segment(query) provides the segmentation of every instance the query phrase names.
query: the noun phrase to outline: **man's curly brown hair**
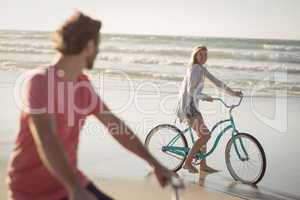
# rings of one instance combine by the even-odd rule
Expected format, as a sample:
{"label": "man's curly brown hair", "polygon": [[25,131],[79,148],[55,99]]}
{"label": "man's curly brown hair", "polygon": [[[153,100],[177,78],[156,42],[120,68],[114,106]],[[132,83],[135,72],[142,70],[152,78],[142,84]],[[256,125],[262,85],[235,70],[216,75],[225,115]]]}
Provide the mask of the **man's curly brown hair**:
{"label": "man's curly brown hair", "polygon": [[101,21],[93,19],[85,15],[81,12],[77,11],[56,31],[54,33],[53,37],[54,45],[55,49],[64,55],[72,55],[81,53],[86,46],[89,40],[93,39],[97,45],[98,43],[100,35],[100,30],[102,25]]}

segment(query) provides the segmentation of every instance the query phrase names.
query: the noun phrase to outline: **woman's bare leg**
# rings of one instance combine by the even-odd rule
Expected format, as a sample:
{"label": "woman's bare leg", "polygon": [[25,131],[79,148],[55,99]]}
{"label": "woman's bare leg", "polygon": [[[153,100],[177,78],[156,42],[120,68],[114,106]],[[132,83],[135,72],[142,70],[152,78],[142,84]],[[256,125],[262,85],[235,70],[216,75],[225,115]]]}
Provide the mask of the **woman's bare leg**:
{"label": "woman's bare leg", "polygon": [[[219,171],[215,169],[208,166],[206,162],[206,159],[204,159],[200,161],[200,170],[203,171],[210,173],[214,173]],[[205,145],[201,148],[201,152],[206,153],[207,151],[207,146]]]}
{"label": "woman's bare leg", "polygon": [[[202,119],[203,118],[192,118],[194,119],[190,119],[189,124],[199,137],[200,138],[196,140],[187,157],[185,162],[183,168],[187,169],[191,172],[193,173],[197,173],[199,171],[192,165],[192,161],[193,159],[195,154],[199,152],[201,150],[206,152],[206,144],[210,138],[210,132],[204,123]],[[205,159],[200,162],[201,171],[202,170],[208,172],[215,172],[218,170],[214,170],[213,168],[207,166],[206,161]]]}
{"label": "woman's bare leg", "polygon": [[197,135],[201,137],[197,139],[188,154],[185,162],[183,167],[191,172],[196,173],[199,171],[192,165],[192,161],[195,154],[200,151],[201,147],[205,144],[206,144],[210,137],[210,135],[208,129],[207,130],[206,134],[202,134],[205,130],[204,131],[200,130],[204,127],[202,127],[203,123],[203,120],[198,118],[194,118],[189,120],[189,124],[192,128],[197,134]]}

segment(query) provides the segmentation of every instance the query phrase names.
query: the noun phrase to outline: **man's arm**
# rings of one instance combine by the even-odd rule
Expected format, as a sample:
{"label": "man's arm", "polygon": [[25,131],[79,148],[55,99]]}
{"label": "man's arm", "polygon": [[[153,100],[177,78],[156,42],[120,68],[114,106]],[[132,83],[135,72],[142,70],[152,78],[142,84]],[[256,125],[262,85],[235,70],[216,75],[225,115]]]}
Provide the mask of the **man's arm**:
{"label": "man's arm", "polygon": [[102,102],[102,109],[101,113],[96,113],[96,117],[105,125],[112,136],[125,148],[131,152],[135,154],[149,163],[149,165],[153,167],[155,173],[161,186],[165,186],[170,177],[171,177],[172,173],[161,165],[148,151],[141,142],[135,135],[132,131],[125,123],[112,113],[108,107]]}
{"label": "man's arm", "polygon": [[31,114],[29,118],[29,124],[38,153],[43,163],[46,167],[64,186],[69,193],[71,199],[75,199],[74,194],[79,193],[82,189],[78,177],[76,176],[69,163],[65,152],[56,135],[57,133],[55,125],[54,116],[49,114]]}

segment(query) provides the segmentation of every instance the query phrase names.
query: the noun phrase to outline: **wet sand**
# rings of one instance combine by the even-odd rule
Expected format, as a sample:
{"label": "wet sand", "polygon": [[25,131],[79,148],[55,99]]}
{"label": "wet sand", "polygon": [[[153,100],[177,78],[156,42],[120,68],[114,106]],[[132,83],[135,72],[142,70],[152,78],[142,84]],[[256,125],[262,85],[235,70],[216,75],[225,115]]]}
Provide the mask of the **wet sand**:
{"label": "wet sand", "polygon": [[[274,98],[264,97],[255,97],[251,99],[247,97],[239,109],[234,114],[238,128],[246,132],[251,132],[262,144],[266,153],[268,165],[264,179],[258,184],[257,188],[237,183],[231,178],[227,171],[224,159],[224,150],[228,137],[224,138],[212,156],[208,159],[208,163],[221,171],[215,174],[203,176],[199,179],[199,175],[191,175],[184,171],[179,172],[180,176],[184,179],[188,187],[183,193],[186,199],[200,198],[198,195],[217,195],[215,199],[231,198],[254,199],[268,199],[272,200],[287,199],[300,199],[300,194],[298,188],[300,184],[300,166],[298,142],[300,140],[298,124],[300,103],[299,98],[295,97],[288,98],[287,105],[280,105],[287,111],[287,119],[268,121],[263,120],[268,117],[272,118],[276,112],[276,102]],[[81,141],[79,149],[79,164],[81,169],[104,190],[118,198],[128,195],[148,194],[143,198],[156,199],[170,199],[170,190],[160,190],[155,182],[144,180],[148,170],[148,166],[138,158],[124,150],[112,139],[104,128],[91,117],[87,122],[81,134]],[[173,123],[175,118],[173,112],[177,97],[176,89],[171,86],[167,88],[166,82],[139,80],[133,81],[135,85],[134,92],[130,95],[128,83],[121,79],[115,77],[109,78],[104,81],[102,97],[107,104],[135,131],[139,138],[143,141],[151,128],[160,123]],[[0,131],[0,200],[5,199],[6,191],[4,180],[5,168],[9,154],[12,149],[17,127],[19,112],[15,104],[13,94],[13,83],[16,78],[16,72],[1,72],[0,77],[6,84],[0,86],[0,91],[6,98],[0,98],[0,109],[2,113],[0,117],[1,126]],[[217,121],[226,117],[226,113],[218,103],[206,104],[206,111],[204,117],[209,127]],[[162,92],[160,96],[156,96],[152,83],[157,83]],[[287,129],[279,130],[280,126],[284,127],[285,124]],[[151,83],[142,87],[141,83]],[[138,195],[131,198],[141,199]],[[129,99],[133,93],[135,98]],[[137,192],[135,187],[141,187]],[[96,85],[98,80],[93,80]],[[212,140],[217,136],[213,135]],[[157,193],[151,196],[153,192]]]}
{"label": "wet sand", "polygon": [[[299,199],[299,197],[291,195],[278,193],[274,191],[263,190],[252,186],[246,185],[227,179],[220,179],[216,173],[215,175],[201,175],[198,182],[194,182],[185,180],[185,188],[179,191],[181,200],[196,200],[200,199],[213,200],[237,200],[241,199],[258,200],[288,200]],[[105,193],[117,200],[168,200],[173,198],[174,190],[169,186],[162,189],[154,178],[144,178],[137,180],[130,180],[114,178],[110,179],[92,178],[93,182]],[[0,199],[7,199],[7,187],[3,181],[0,181]],[[4,162],[1,162],[0,171],[0,180],[4,180],[5,179],[4,168]]]}
{"label": "wet sand", "polygon": [[[160,188],[156,182],[148,180],[142,181],[135,181],[113,180],[103,180],[97,182],[100,188],[108,194],[117,199],[150,200],[156,199],[159,200],[167,200],[172,199],[172,195],[173,191],[172,188],[168,187],[164,188],[165,189]],[[192,184],[187,185],[185,190],[180,191],[180,199],[185,200],[196,200],[200,199],[215,200],[223,199],[224,200],[236,200],[240,199],[240,198],[225,194],[221,192],[210,190],[204,187],[202,187]]]}

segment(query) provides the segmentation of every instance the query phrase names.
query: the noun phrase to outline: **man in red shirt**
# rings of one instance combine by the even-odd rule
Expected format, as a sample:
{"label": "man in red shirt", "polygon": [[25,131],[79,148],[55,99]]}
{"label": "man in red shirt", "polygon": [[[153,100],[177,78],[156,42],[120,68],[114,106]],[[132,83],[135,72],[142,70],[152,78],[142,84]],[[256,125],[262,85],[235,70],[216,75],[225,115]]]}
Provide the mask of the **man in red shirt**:
{"label": "man in red shirt", "polygon": [[[101,22],[93,19],[77,11],[73,16],[69,18],[55,34],[54,40],[56,49],[60,54],[59,59],[50,67],[32,72],[25,85],[19,130],[14,150],[9,163],[8,174],[8,181],[10,198],[17,200],[60,200],[64,199],[77,200],[93,200],[100,199],[107,200],[111,198],[101,192],[77,167],[77,149],[79,141],[79,133],[85,119],[89,115],[93,114],[104,124],[115,139],[124,147],[148,162],[153,168],[156,176],[161,186],[165,186],[173,174],[165,168],[154,159],[139,140],[127,126],[116,116],[110,110],[95,92],[87,76],[83,73],[83,69],[92,69],[94,61],[98,52],[100,37]],[[121,128],[116,129],[116,125]]]}

